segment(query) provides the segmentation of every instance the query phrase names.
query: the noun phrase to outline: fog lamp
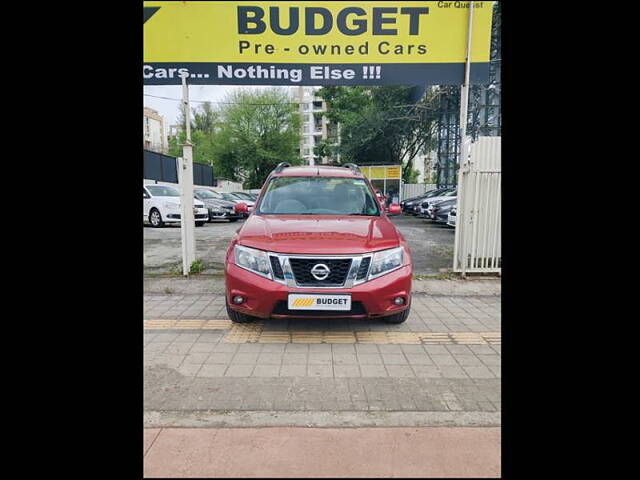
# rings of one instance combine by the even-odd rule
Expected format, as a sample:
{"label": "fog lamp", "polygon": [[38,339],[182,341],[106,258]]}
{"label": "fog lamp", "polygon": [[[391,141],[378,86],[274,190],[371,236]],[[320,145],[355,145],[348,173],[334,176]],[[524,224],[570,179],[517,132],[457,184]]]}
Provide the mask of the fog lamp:
{"label": "fog lamp", "polygon": [[241,296],[237,296],[233,297],[233,302],[236,304],[240,304],[244,302],[244,298]]}
{"label": "fog lamp", "polygon": [[402,297],[396,297],[394,300],[394,304],[399,306],[404,304],[404,298]]}

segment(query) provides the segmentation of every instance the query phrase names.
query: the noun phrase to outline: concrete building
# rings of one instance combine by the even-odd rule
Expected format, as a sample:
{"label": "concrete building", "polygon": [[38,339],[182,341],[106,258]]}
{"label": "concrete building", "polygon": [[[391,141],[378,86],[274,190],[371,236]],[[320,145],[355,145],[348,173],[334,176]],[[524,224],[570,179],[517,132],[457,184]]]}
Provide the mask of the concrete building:
{"label": "concrete building", "polygon": [[331,158],[327,156],[321,157],[314,155],[314,147],[322,140],[328,140],[334,145],[339,143],[339,125],[331,123],[324,114],[327,110],[326,102],[321,98],[314,95],[318,87],[294,87],[296,90],[295,97],[300,106],[300,111],[302,118],[300,149],[300,155],[307,165],[324,164],[340,160],[339,155],[335,158]]}
{"label": "concrete building", "polygon": [[147,107],[144,107],[143,112],[143,148],[152,151],[160,153],[167,153],[168,149],[168,142],[164,119],[157,111]]}

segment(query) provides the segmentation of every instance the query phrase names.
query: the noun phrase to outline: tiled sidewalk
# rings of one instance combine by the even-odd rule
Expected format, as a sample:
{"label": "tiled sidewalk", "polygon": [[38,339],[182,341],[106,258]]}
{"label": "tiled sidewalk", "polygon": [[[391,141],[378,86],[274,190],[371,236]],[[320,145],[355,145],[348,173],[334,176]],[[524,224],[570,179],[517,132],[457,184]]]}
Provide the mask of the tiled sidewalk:
{"label": "tiled sidewalk", "polygon": [[[144,355],[145,377],[144,402],[146,411],[214,410],[343,411],[415,411],[500,412],[501,345],[497,344],[457,344],[455,332],[500,332],[500,297],[435,297],[415,295],[411,316],[404,325],[389,325],[381,321],[311,320],[264,321],[264,331],[290,331],[321,330],[325,332],[366,331],[450,332],[441,344],[323,343],[230,343],[228,324],[220,321],[221,329],[203,330],[146,329],[144,335]],[[226,319],[222,297],[195,295],[175,296],[157,295],[145,297],[145,319],[165,318]]]}
{"label": "tiled sidewalk", "polygon": [[[290,321],[272,319],[265,323],[265,329],[279,330],[292,327],[311,330],[331,328],[333,330],[350,330],[354,329],[429,332],[477,332],[500,331],[500,296],[471,297],[467,296],[430,296],[426,294],[414,294],[410,317],[405,323],[398,325],[389,325],[380,321],[315,320],[311,319]],[[227,319],[223,295],[144,295],[144,318],[149,319],[177,318],[212,319]]]}

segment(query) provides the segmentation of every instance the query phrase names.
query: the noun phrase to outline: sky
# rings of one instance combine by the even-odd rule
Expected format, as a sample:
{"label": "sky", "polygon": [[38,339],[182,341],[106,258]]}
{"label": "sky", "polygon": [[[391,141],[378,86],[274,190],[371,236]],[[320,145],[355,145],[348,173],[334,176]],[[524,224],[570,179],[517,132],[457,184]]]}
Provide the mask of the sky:
{"label": "sky", "polygon": [[[176,125],[179,112],[182,89],[182,85],[167,85],[165,86],[144,86],[144,106],[151,108],[159,112],[165,119],[165,126]],[[195,100],[209,101],[213,102],[218,101],[223,101],[226,94],[235,90],[239,90],[248,88],[252,89],[271,88],[266,86],[254,86],[250,87],[242,86],[195,85],[189,85],[189,93],[192,109],[198,105]],[[155,98],[146,95],[152,95],[176,99],[179,101]]]}

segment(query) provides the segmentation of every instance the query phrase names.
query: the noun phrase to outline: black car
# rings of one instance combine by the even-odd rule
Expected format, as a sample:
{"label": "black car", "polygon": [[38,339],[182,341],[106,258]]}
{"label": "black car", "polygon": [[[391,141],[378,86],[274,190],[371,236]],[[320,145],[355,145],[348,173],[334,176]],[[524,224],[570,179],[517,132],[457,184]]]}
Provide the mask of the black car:
{"label": "black car", "polygon": [[446,200],[436,203],[433,207],[431,214],[431,219],[437,223],[448,224],[448,217],[451,210],[456,208],[457,201],[457,197],[455,197],[450,200]]}
{"label": "black car", "polygon": [[209,222],[216,220],[229,220],[229,222],[234,222],[243,217],[242,214],[236,212],[235,207],[235,203],[221,199],[208,189],[196,189],[194,191],[194,196],[203,202],[207,208],[209,213]]}

